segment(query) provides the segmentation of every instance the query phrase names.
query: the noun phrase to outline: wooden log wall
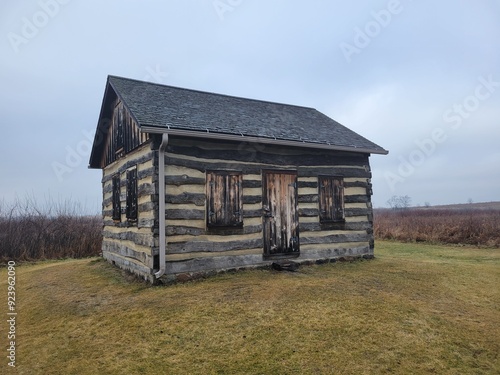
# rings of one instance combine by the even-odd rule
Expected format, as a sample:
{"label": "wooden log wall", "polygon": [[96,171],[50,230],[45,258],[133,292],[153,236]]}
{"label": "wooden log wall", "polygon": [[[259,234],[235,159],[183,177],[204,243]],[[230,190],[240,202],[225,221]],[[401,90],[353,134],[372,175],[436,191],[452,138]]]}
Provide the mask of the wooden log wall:
{"label": "wooden log wall", "polygon": [[[368,155],[342,152],[317,151],[312,149],[290,148],[243,143],[216,142],[175,137],[171,137],[165,158],[167,261],[167,273],[173,274],[208,271],[215,269],[235,268],[263,264],[262,205],[262,170],[288,170],[297,171],[300,244],[300,259],[316,259],[368,255],[373,254],[373,240],[370,171]],[[229,170],[242,172],[243,202],[243,228],[207,228],[205,192],[206,171]],[[344,180],[345,210],[345,222],[321,224],[319,220],[318,193],[318,175],[342,176]]]}
{"label": "wooden log wall", "polygon": [[[158,250],[157,224],[156,218],[158,212],[157,205],[158,199],[156,186],[157,182],[157,151],[152,148],[152,143],[148,142],[112,163],[103,170],[102,184],[103,188],[103,242],[102,249],[104,258],[122,268],[130,271],[149,281],[153,281],[152,271]],[[137,220],[127,220],[126,214],[127,190],[127,171],[137,168]],[[121,216],[120,220],[113,220],[112,189],[112,182],[113,176],[120,176],[120,198]]]}

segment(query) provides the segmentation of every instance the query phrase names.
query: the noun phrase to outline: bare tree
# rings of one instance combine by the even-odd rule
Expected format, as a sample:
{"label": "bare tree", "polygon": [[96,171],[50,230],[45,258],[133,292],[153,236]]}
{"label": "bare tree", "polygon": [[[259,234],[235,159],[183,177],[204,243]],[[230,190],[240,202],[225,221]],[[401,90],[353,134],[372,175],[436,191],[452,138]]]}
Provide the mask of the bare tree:
{"label": "bare tree", "polygon": [[387,202],[387,203],[392,209],[397,210],[403,210],[408,209],[411,205],[411,199],[412,198],[407,195],[403,196],[397,196],[393,195]]}

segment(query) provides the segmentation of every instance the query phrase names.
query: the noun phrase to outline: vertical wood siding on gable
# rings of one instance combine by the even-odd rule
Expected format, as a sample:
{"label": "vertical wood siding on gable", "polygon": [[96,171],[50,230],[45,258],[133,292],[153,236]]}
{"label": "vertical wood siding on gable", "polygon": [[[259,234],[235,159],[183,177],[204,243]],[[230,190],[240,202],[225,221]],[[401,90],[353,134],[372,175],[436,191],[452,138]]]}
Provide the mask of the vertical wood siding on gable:
{"label": "vertical wood siding on gable", "polygon": [[103,159],[101,162],[101,167],[105,167],[126,155],[136,148],[149,140],[149,135],[146,133],[141,133],[139,128],[136,123],[130,115],[128,111],[121,101],[117,100],[114,106],[112,119],[105,144],[103,155]]}

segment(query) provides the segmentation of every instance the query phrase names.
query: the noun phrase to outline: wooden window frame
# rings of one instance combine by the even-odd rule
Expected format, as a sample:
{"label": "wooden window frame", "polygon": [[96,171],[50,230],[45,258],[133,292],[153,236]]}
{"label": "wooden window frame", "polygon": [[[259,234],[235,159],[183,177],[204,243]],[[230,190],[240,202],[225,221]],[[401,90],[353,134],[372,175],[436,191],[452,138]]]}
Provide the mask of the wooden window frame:
{"label": "wooden window frame", "polygon": [[[243,175],[241,171],[231,171],[211,170],[206,172],[206,222],[207,228],[243,228],[243,186],[242,188]],[[219,195],[218,200],[216,195]]]}
{"label": "wooden window frame", "polygon": [[138,215],[138,206],[137,187],[138,183],[137,178],[137,166],[134,167],[126,171],[126,179],[127,183],[126,196],[126,217],[129,222],[133,222],[137,221]]}
{"label": "wooden window frame", "polygon": [[121,175],[117,174],[112,177],[112,217],[113,221],[120,222],[121,220],[121,185],[120,176]]}
{"label": "wooden window frame", "polygon": [[345,208],[344,185],[344,176],[328,176],[320,175],[318,178],[318,191],[319,213],[319,217],[320,223],[330,223],[345,222]]}

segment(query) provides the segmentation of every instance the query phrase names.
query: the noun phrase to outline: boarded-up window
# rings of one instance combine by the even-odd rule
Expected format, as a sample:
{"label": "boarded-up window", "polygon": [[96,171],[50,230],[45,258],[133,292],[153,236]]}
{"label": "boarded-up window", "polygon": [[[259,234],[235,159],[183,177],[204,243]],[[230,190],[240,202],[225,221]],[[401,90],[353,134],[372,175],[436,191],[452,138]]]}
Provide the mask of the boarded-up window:
{"label": "boarded-up window", "polygon": [[319,212],[320,222],[327,222],[344,221],[345,217],[344,208],[344,182],[342,177],[319,176],[318,180],[319,196]]}
{"label": "boarded-up window", "polygon": [[206,188],[207,196],[207,227],[228,227],[243,226],[242,187],[242,173],[236,172],[216,171],[218,172],[207,172],[207,184]]}
{"label": "boarded-up window", "polygon": [[126,216],[128,220],[136,220],[137,218],[138,207],[137,206],[137,168],[134,168],[127,171],[127,184],[126,207]]}
{"label": "boarded-up window", "polygon": [[112,219],[117,221],[121,220],[120,194],[120,177],[119,175],[115,175],[112,179]]}

